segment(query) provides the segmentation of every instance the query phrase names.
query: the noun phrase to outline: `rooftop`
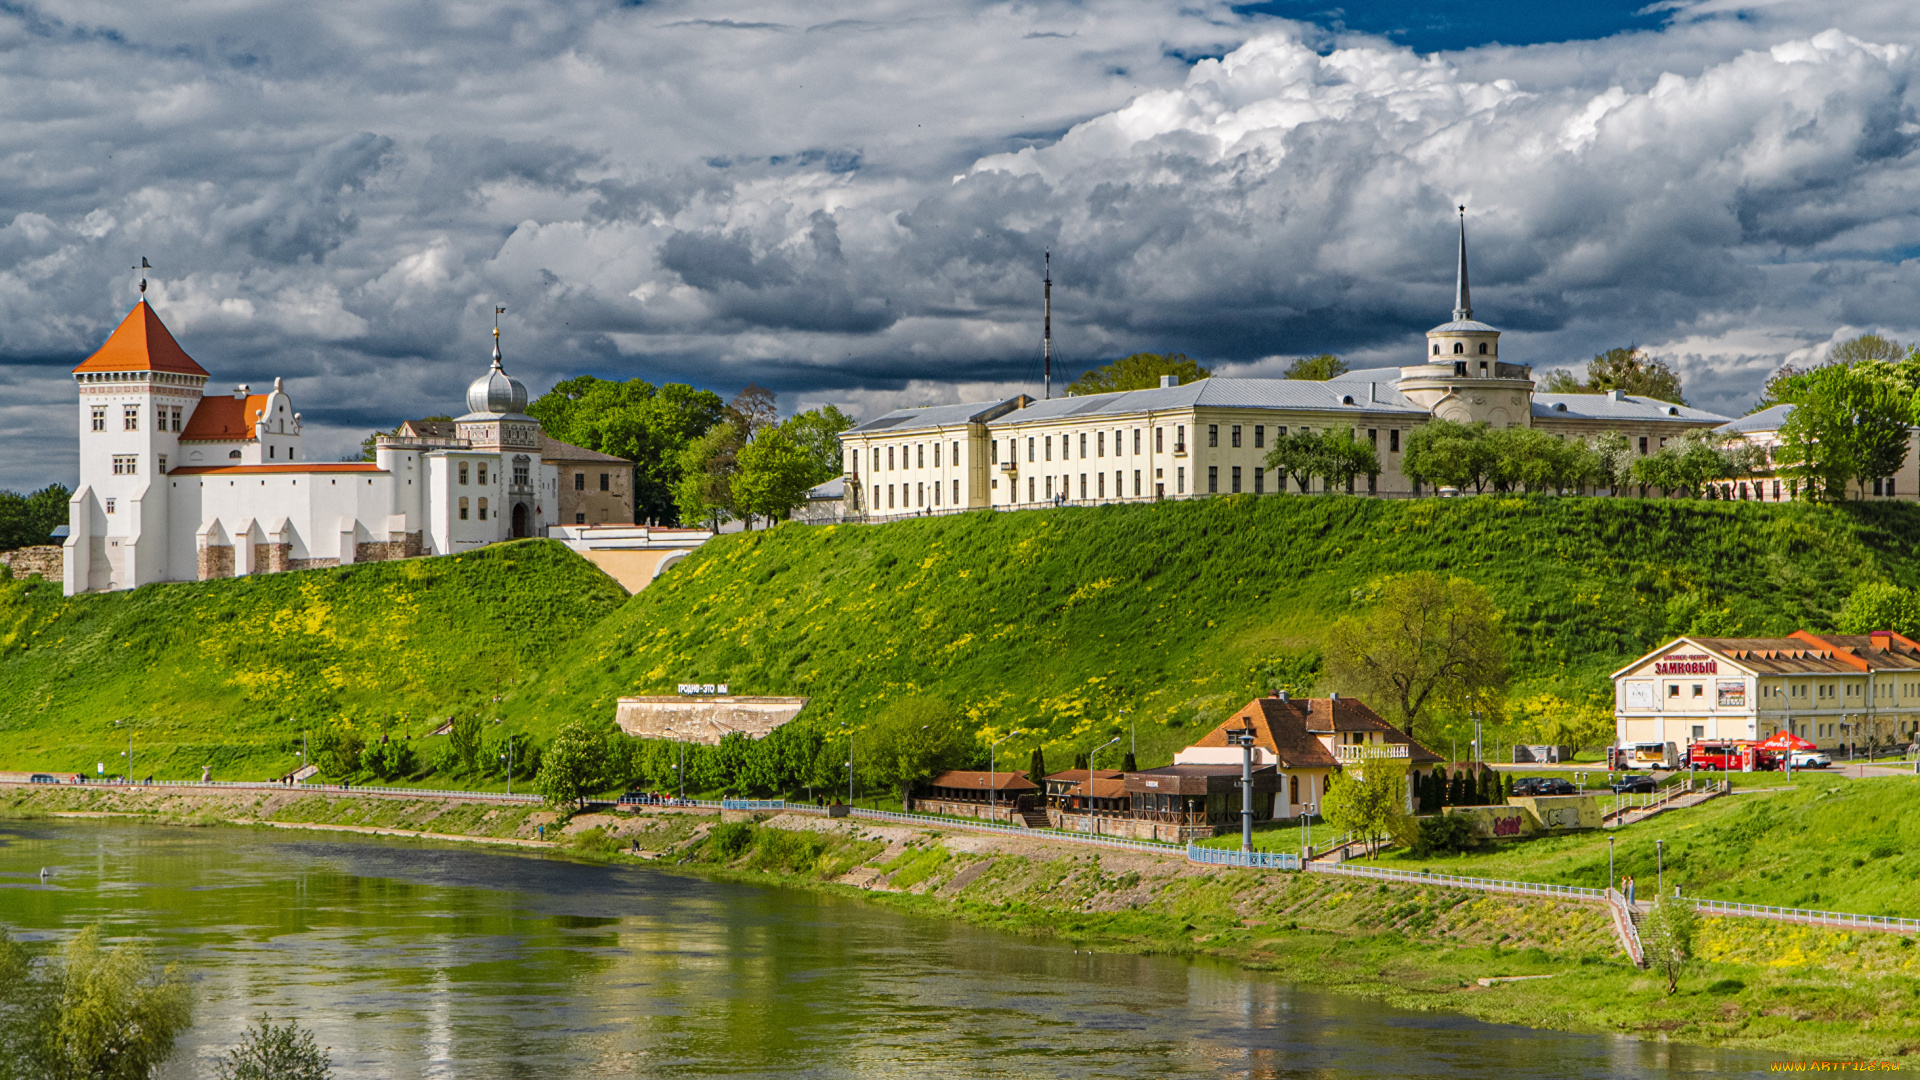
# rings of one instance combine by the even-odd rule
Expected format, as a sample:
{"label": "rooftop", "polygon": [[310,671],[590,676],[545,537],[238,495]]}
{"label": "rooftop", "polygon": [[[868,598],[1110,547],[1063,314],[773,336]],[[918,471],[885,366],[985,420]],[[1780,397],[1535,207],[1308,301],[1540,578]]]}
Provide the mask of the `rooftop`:
{"label": "rooftop", "polygon": [[1339,380],[1238,379],[1213,377],[1176,386],[1053,399],[1033,403],[1003,418],[1004,423],[1021,423],[1201,407],[1315,411],[1337,413],[1405,413],[1426,416],[1427,411],[1400,394],[1395,385],[1400,373],[1394,368],[1391,380],[1365,381],[1346,376]]}
{"label": "rooftop", "polygon": [[894,410],[856,425],[842,435],[877,434],[989,422],[1011,412],[1029,400],[1024,394],[998,402],[969,403]]}
{"label": "rooftop", "polygon": [[256,438],[255,425],[264,415],[269,395],[249,395],[243,399],[223,395],[205,397],[196,405],[180,437],[181,442],[206,441],[222,442],[251,441]]}
{"label": "rooftop", "polygon": [[981,771],[957,770],[941,774],[930,781],[930,786],[938,788],[971,789],[983,791],[992,790],[1017,793],[1040,790],[1040,786],[1029,780],[1024,771],[993,772]]}
{"label": "rooftop", "polygon": [[1560,419],[1586,419],[1600,421],[1661,421],[1691,423],[1725,423],[1728,418],[1718,414],[1649,397],[1613,391],[1593,394],[1535,392],[1531,412],[1535,418]]}
{"label": "rooftop", "polygon": [[1795,407],[1791,404],[1779,404],[1736,419],[1715,430],[1731,434],[1740,434],[1777,431],[1784,426]]}
{"label": "rooftop", "polygon": [[169,470],[169,475],[246,475],[371,473],[378,474],[386,473],[377,464],[362,462],[309,462],[303,463],[218,466],[197,466],[177,467]]}
{"label": "rooftop", "polygon": [[74,373],[137,371],[159,371],[205,377],[210,374],[185,353],[149,305],[142,299],[128,314],[100,348],[74,369]]}

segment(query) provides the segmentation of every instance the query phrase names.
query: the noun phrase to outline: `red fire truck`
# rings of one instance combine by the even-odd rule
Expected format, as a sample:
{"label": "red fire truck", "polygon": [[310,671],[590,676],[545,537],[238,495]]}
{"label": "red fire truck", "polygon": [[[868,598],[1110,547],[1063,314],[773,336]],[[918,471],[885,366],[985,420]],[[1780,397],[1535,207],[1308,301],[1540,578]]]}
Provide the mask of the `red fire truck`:
{"label": "red fire truck", "polygon": [[1737,740],[1702,740],[1689,743],[1681,768],[1688,768],[1751,772],[1777,768],[1776,755],[1770,750],[1760,747],[1755,741]]}

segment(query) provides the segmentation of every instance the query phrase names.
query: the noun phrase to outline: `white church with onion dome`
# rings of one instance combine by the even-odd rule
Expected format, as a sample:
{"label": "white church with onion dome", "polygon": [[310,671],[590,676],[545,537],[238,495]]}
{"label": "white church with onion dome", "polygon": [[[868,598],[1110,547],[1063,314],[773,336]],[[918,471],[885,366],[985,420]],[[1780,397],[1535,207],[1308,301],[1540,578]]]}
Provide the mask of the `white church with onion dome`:
{"label": "white church with onion dome", "polygon": [[230,393],[208,394],[209,373],[182,349],[143,297],[102,346],[73,371],[79,395],[80,480],[71,501],[63,555],[66,594],[131,588],[152,582],[197,580],[458,552],[513,538],[542,536],[559,521],[559,469],[541,451],[556,444],[526,412],[527,389],[503,371],[497,325],[491,367],[470,385],[452,435],[381,437],[373,463],[312,461],[302,441],[302,419],[278,377],[266,394],[239,384]]}

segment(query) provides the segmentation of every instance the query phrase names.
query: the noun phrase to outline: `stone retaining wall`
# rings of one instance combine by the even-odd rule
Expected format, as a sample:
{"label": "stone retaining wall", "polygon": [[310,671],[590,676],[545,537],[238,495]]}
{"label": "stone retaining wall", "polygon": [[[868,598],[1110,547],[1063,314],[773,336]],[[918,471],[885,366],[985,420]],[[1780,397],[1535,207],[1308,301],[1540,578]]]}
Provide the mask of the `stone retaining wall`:
{"label": "stone retaining wall", "polygon": [[33,574],[38,574],[50,581],[64,581],[64,549],[57,545],[36,545],[0,553],[0,564],[6,565],[15,579],[23,579]]}

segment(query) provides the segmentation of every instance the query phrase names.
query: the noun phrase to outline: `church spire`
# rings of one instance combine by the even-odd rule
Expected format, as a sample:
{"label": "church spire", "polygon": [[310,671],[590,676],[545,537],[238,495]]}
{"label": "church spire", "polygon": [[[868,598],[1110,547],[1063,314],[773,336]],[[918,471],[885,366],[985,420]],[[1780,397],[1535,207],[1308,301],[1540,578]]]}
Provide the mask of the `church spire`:
{"label": "church spire", "polygon": [[1472,310],[1470,300],[1466,242],[1464,226],[1464,204],[1458,207],[1460,216],[1456,298],[1453,314],[1454,321],[1466,321],[1472,319]]}

